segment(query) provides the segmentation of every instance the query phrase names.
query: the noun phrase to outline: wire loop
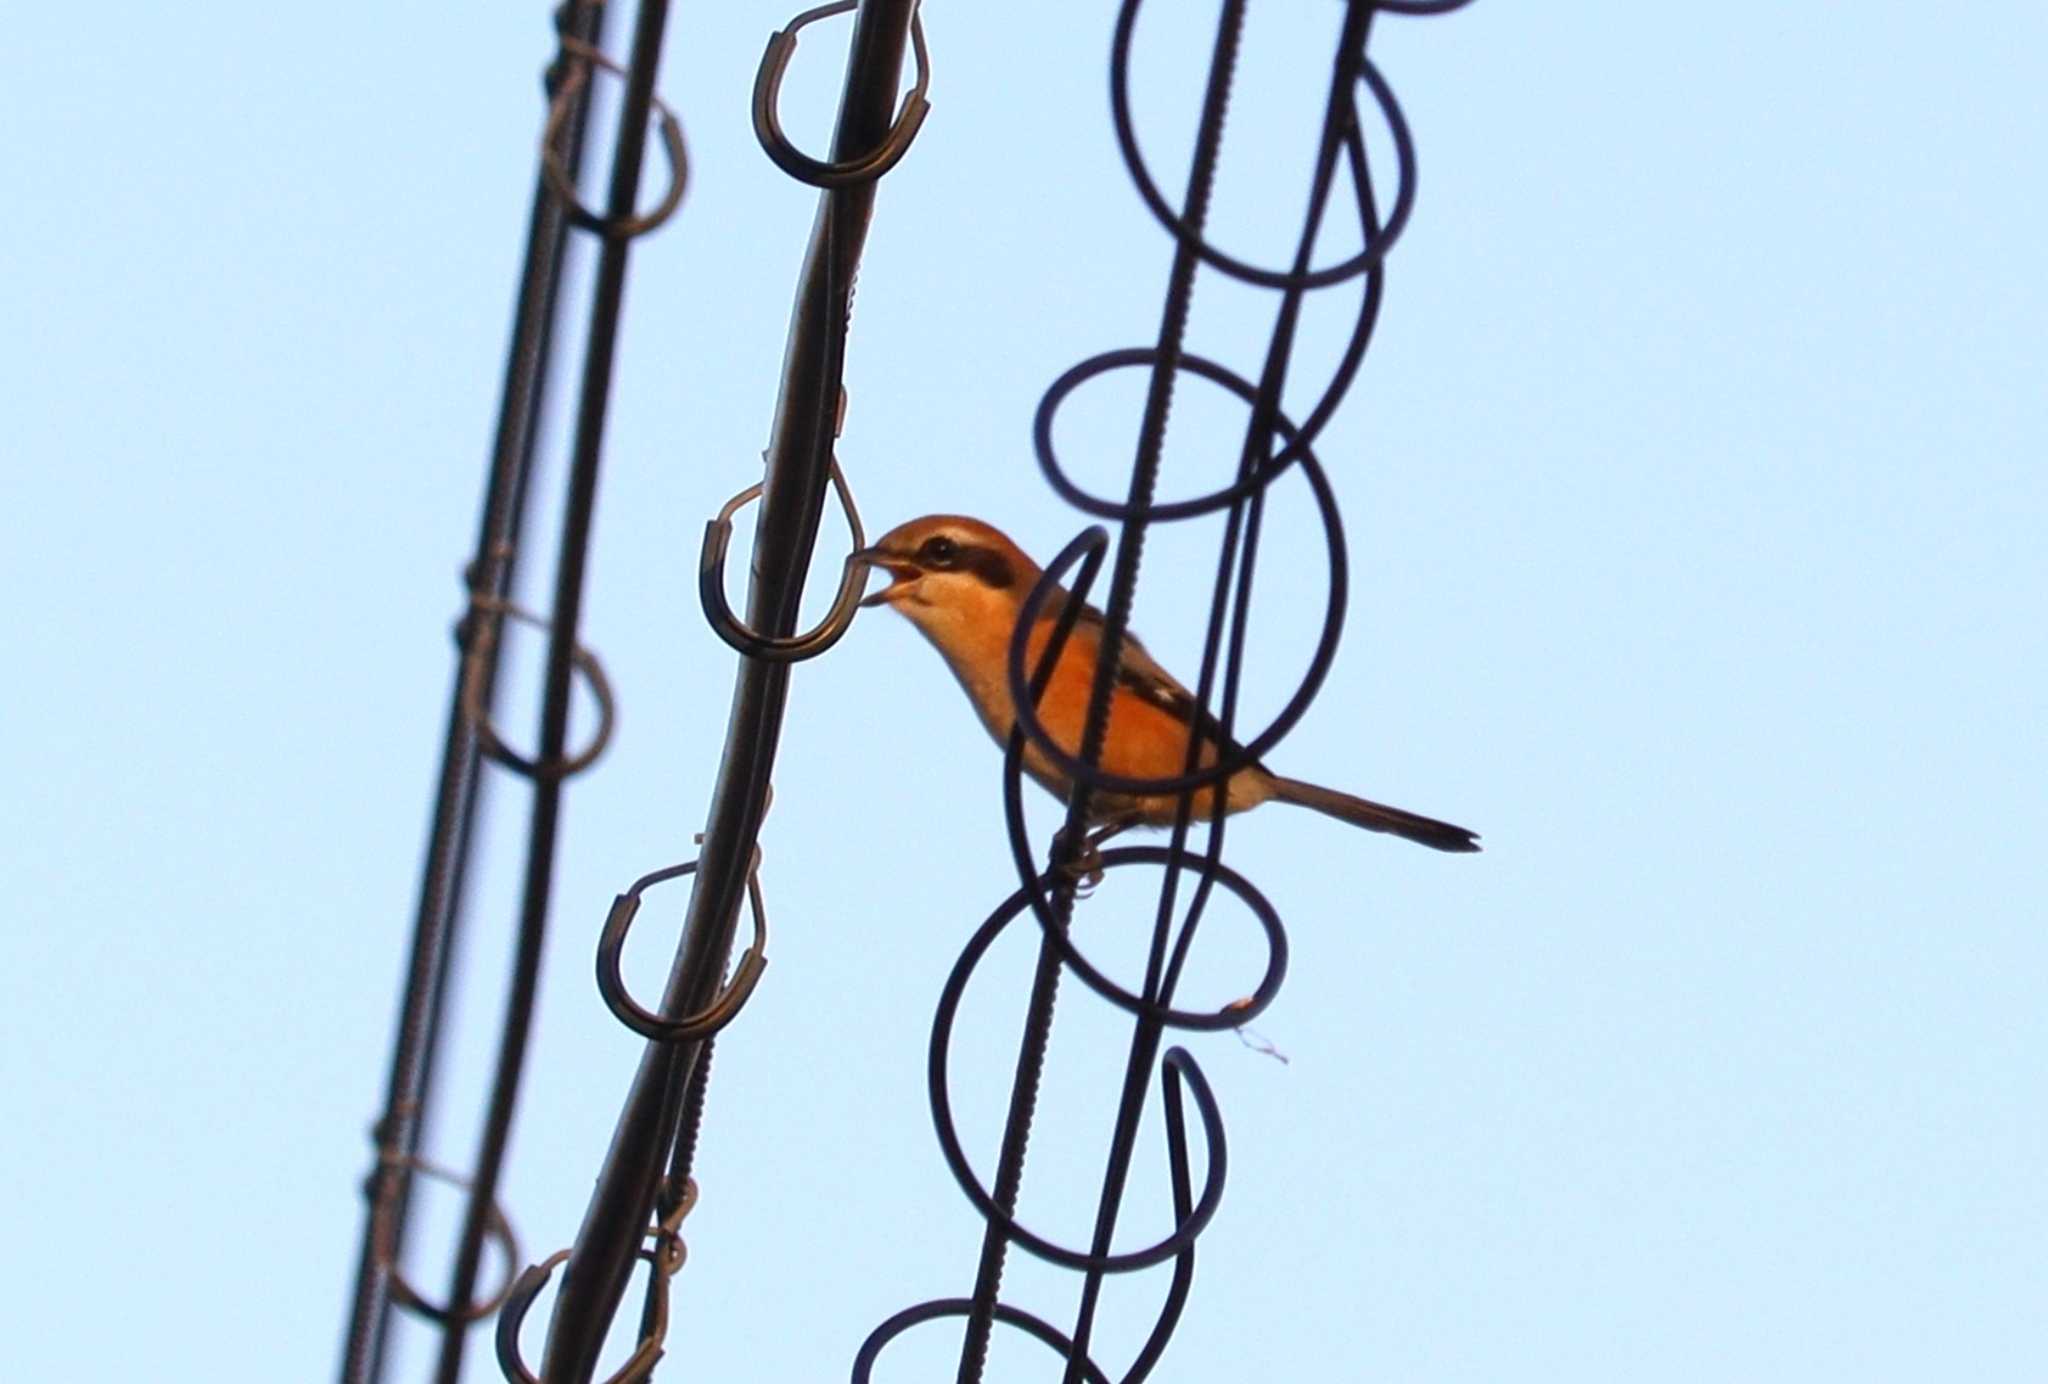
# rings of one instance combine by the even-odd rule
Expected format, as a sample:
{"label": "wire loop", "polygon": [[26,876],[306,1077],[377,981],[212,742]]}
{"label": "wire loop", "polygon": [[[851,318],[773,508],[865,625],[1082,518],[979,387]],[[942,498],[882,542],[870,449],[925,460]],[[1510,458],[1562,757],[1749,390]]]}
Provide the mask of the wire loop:
{"label": "wire loop", "polygon": [[[698,1203],[698,1185],[689,1177],[673,1210],[644,1234],[656,1244],[636,1251],[650,1266],[648,1297],[652,1308],[643,1337],[632,1354],[603,1384],[644,1384],[663,1355],[669,1308],[669,1280],[684,1266],[688,1253],[680,1234],[680,1225]],[[541,1384],[522,1357],[518,1336],[533,1302],[556,1268],[570,1257],[570,1249],[562,1249],[522,1272],[515,1283],[509,1285],[495,1333],[495,1347],[501,1370],[511,1384]]]}
{"label": "wire loop", "polygon": [[[1252,474],[1223,489],[1185,500],[1153,504],[1146,510],[1148,521],[1169,521],[1193,517],[1223,508],[1268,483],[1314,444],[1351,388],[1375,329],[1384,291],[1383,265],[1376,263],[1363,272],[1363,296],[1351,333],[1329,383],[1301,423],[1289,430],[1285,418],[1276,418],[1285,444]],[[1076,507],[1098,518],[1124,520],[1132,514],[1128,504],[1091,495],[1070,480],[1060,466],[1052,443],[1052,427],[1059,404],[1081,383],[1108,370],[1155,363],[1159,351],[1154,347],[1106,351],[1082,362],[1058,378],[1043,397],[1034,420],[1033,441],[1040,466],[1053,488]],[[1343,130],[1340,142],[1350,171],[1362,223],[1370,225],[1374,219],[1370,173],[1365,148],[1354,121]],[[1180,356],[1180,366],[1248,398],[1246,381],[1227,368],[1185,352]],[[1305,291],[1297,287],[1283,290],[1291,294]]]}
{"label": "wire loop", "polygon": [[[537,1295],[559,1265],[568,1260],[571,1250],[561,1249],[539,1263],[528,1267],[515,1282],[499,1316],[494,1337],[497,1358],[502,1371],[510,1384],[542,1384],[520,1354],[519,1333]],[[644,1384],[664,1354],[663,1343],[668,1322],[668,1274],[663,1271],[658,1249],[641,1248],[636,1254],[649,1262],[654,1279],[650,1291],[654,1314],[648,1332],[624,1363],[602,1384]]]}
{"label": "wire loop", "polygon": [[[1110,68],[1112,117],[1120,153],[1143,201],[1154,216],[1176,241],[1219,272],[1241,281],[1268,288],[1307,290],[1327,287],[1375,269],[1400,236],[1413,209],[1416,176],[1414,144],[1406,120],[1389,84],[1363,51],[1339,55],[1339,62],[1355,62],[1355,77],[1367,86],[1387,123],[1397,159],[1397,192],[1387,220],[1376,226],[1368,208],[1361,206],[1363,250],[1339,263],[1320,269],[1286,272],[1258,267],[1221,251],[1194,230],[1169,205],[1152,178],[1137,142],[1130,110],[1128,72],[1134,25],[1143,0],[1124,0],[1118,15]],[[1354,131],[1358,123],[1355,103],[1346,95],[1343,114]],[[1365,187],[1356,189],[1363,201]],[[1377,8],[1394,9],[1389,3]]]}
{"label": "wire loop", "polygon": [[670,183],[660,202],[646,214],[615,217],[600,216],[583,205],[558,146],[579,85],[588,81],[593,66],[624,78],[625,70],[598,47],[566,34],[560,37],[560,50],[582,61],[568,64],[568,71],[555,90],[541,138],[543,175],[574,224],[608,239],[627,240],[648,233],[665,223],[681,205],[688,179],[688,160],[680,124],[672,109],[657,96],[652,98],[662,145],[670,170]]}
{"label": "wire loop", "polygon": [[919,9],[912,11],[911,32],[917,75],[911,91],[904,97],[891,128],[874,149],[860,155],[833,162],[816,160],[798,151],[783,131],[779,118],[779,98],[782,82],[797,45],[798,30],[818,20],[855,11],[859,0],[837,0],[800,13],[785,29],[772,32],[757,72],[752,103],[754,130],[763,149],[779,168],[798,180],[823,189],[842,188],[875,180],[891,171],[909,149],[928,113],[929,57]]}
{"label": "wire loop", "polygon": [[[969,1316],[975,1307],[972,1298],[934,1299],[899,1312],[872,1331],[856,1355],[851,1376],[852,1384],[870,1384],[875,1364],[888,1343],[912,1327],[941,1318]],[[993,1308],[995,1320],[1019,1328],[1052,1349],[1059,1357],[1071,1361],[1075,1353],[1072,1339],[1041,1318],[1022,1309],[998,1301]],[[1091,1359],[1081,1360],[1082,1377],[1091,1384],[1109,1384],[1108,1376]]]}
{"label": "wire loop", "polygon": [[[1050,873],[1032,876],[1011,899],[1026,901],[1067,968],[1104,999],[1130,1013],[1174,1028],[1197,1031],[1224,1031],[1240,1027],[1262,1013],[1275,998],[1286,974],[1289,951],[1284,925],[1274,905],[1249,880],[1220,861],[1184,852],[1177,858],[1167,846],[1129,846],[1102,851],[1099,857],[1104,873],[1121,866],[1155,864],[1192,874],[1224,887],[1247,905],[1267,936],[1268,960],[1260,981],[1250,997],[1214,1011],[1183,1010],[1152,1001],[1115,983],[1079,950],[1066,927],[1061,924],[1045,889],[1057,879]],[[1020,808],[1013,821],[1013,858],[1029,861],[1016,853],[1021,831],[1021,786],[1019,782],[1014,793],[1006,795],[1006,808],[1013,800]]]}
{"label": "wire loop", "polygon": [[[390,1281],[390,1297],[394,1303],[425,1319],[444,1325],[464,1325],[484,1319],[506,1302],[514,1289],[513,1268],[521,1258],[509,1220],[494,1199],[486,1209],[485,1236],[497,1244],[505,1257],[506,1280],[488,1297],[459,1309],[433,1303],[411,1285],[398,1264],[391,1245],[378,1245],[378,1253]],[[465,1191],[471,1187],[471,1180],[414,1155],[393,1156],[380,1150],[380,1166],[419,1173]]]}
{"label": "wire loop", "polygon": [[[896,1315],[871,1334],[855,1363],[855,1384],[864,1384],[880,1349],[911,1326],[953,1314],[968,1318],[957,1373],[962,1384],[981,1384],[993,1324],[1020,1327],[1068,1358],[1067,1381],[1100,1377],[1089,1356],[1107,1276],[1174,1261],[1165,1302],[1123,1380],[1140,1384],[1157,1366],[1191,1291],[1195,1242],[1219,1201],[1225,1157],[1221,1116],[1206,1080],[1183,1048],[1160,1049],[1167,1030],[1238,1030],[1275,1000],[1289,964],[1286,931],[1271,901],[1223,861],[1222,786],[1252,766],[1301,720],[1333,663],[1348,600],[1348,557],[1335,492],[1314,448],[1354,381],[1374,332],[1385,289],[1384,259],[1409,224],[1417,188],[1414,141],[1398,100],[1365,49],[1377,13],[1435,14],[1462,7],[1466,0],[1347,0],[1328,75],[1306,211],[1285,272],[1229,256],[1206,238],[1209,203],[1249,0],[1221,0],[1182,207],[1170,206],[1153,181],[1134,134],[1128,73],[1140,0],[1122,0],[1109,55],[1112,121],[1119,149],[1144,204],[1175,241],[1157,346],[1103,352],[1076,365],[1048,386],[1032,424],[1037,461],[1054,490],[1093,519],[1122,525],[1103,612],[1084,605],[1110,555],[1110,534],[1095,524],[1073,538],[1024,595],[1003,671],[1015,715],[1005,747],[1004,810],[1018,886],[968,941],[938,1000],[927,1068],[935,1129],[949,1167],[985,1224],[972,1298],[933,1300]],[[1037,703],[1084,613],[1093,614],[1100,653],[1126,637],[1147,533],[1153,523],[1224,515],[1199,678],[1190,684],[1199,728],[1177,775],[1135,779],[1083,761],[1081,746],[1056,742]],[[1093,1236],[1084,1249],[1055,1244],[1020,1225],[1016,1215],[1060,982],[1066,972],[1135,1018]],[[1318,639],[1293,692],[1266,728],[1242,740],[1235,728],[1268,488],[1297,464],[1315,506],[1328,555],[1328,596]],[[1001,932],[1028,906],[1039,925],[1037,964],[991,1185],[983,1186],[965,1154],[950,1107],[948,1051],[971,978]],[[1082,954],[1070,931],[1081,850],[1127,819],[1132,804],[1099,798],[1141,798],[1149,820],[1160,799],[1180,798],[1171,845],[1088,851],[1101,870],[1156,865],[1163,874],[1142,987],[1118,985]],[[1113,498],[1089,493],[1068,475],[1053,445],[1059,407],[1096,376],[1138,367],[1151,376],[1127,490]],[[1155,499],[1175,392],[1192,375],[1232,392],[1250,412],[1231,483],[1187,498]],[[1264,972],[1252,997],[1211,1012],[1174,1008],[1175,993],[1205,910],[1220,887],[1250,910],[1268,945]],[[1263,365],[1249,377],[1186,350],[1190,302],[1201,266],[1281,295]],[[1156,1064],[1164,1109],[1173,1210],[1172,1233],[1136,1251],[1116,1252],[1119,1219]],[[1305,293],[1357,280],[1357,314],[1327,384],[1296,384],[1288,378]],[[1086,1276],[1070,1336],[999,1301],[1009,1245]],[[1042,865],[1025,820],[1025,767],[1067,800],[1065,824]],[[1384,124],[1395,166],[1392,193],[1381,216],[1366,139],[1361,85]],[[1097,760],[1110,720],[1110,669],[1098,667],[1079,739]],[[1355,204],[1360,249],[1324,266],[1314,262],[1333,203],[1344,220]],[[1191,1174],[1184,1102],[1191,1097],[1203,1126],[1209,1165],[1198,1189]],[[1280,407],[1290,390],[1315,388],[1314,403],[1290,419]],[[1196,850],[1188,836],[1196,820],[1210,823],[1205,849]]]}
{"label": "wire loop", "polygon": [[[845,635],[857,613],[867,579],[867,568],[849,554],[834,605],[817,627],[805,634],[787,637],[763,635],[746,625],[730,607],[725,592],[725,565],[736,512],[763,494],[763,483],[757,482],[737,493],[707,525],[700,559],[699,596],[708,622],[723,641],[742,654],[772,662],[795,662],[815,657],[829,650]],[[866,546],[865,532],[848,483],[836,457],[830,463],[830,478],[850,530],[855,551]]]}
{"label": "wire loop", "polygon": [[641,894],[652,885],[687,875],[699,868],[695,860],[645,874],[615,900],[601,932],[596,959],[597,984],[602,997],[614,1016],[635,1032],[652,1041],[674,1043],[708,1038],[730,1024],[748,1002],[766,965],[767,922],[758,877],[760,854],[757,846],[746,886],[754,924],[753,938],[724,989],[700,1013],[672,1021],[644,1008],[630,996],[621,974],[621,954],[630,927],[639,907]]}
{"label": "wire loop", "polygon": [[[1021,913],[1026,899],[1021,889],[994,912],[971,938],[943,988],[933,1026],[927,1077],[935,1130],[950,1169],[975,1209],[1007,1239],[1039,1258],[1075,1271],[1104,1274],[1133,1272],[1156,1265],[1188,1250],[1208,1225],[1221,1201],[1227,1162],[1223,1123],[1213,1094],[1193,1057],[1180,1047],[1169,1050],[1162,1065],[1162,1081],[1184,1080],[1193,1096],[1203,1125],[1207,1165],[1201,1196],[1187,1214],[1177,1216],[1174,1231],[1146,1248],[1120,1253],[1093,1254],[1062,1246],[1028,1229],[1002,1208],[977,1177],[954,1124],[945,1059],[958,1010],[973,970],[995,939]],[[1176,1176],[1187,1175],[1185,1140],[1181,1137],[1170,1143],[1170,1163]],[[1169,1124],[1179,1119],[1178,1102],[1169,1105]]]}
{"label": "wire loop", "polygon": [[536,781],[566,779],[589,767],[604,751],[615,729],[616,709],[612,689],[596,656],[579,644],[571,652],[572,667],[582,675],[599,708],[599,723],[587,747],[573,755],[547,762],[528,758],[511,749],[499,734],[483,702],[486,669],[505,617],[544,631],[552,631],[551,622],[504,599],[473,590],[470,613],[485,618],[466,620],[457,630],[466,652],[461,697],[462,710],[475,730],[485,755],[500,765]]}
{"label": "wire loop", "polygon": [[[1135,513],[1129,503],[1100,497],[1084,490],[1067,475],[1054,450],[1052,432],[1058,409],[1083,383],[1116,370],[1156,366],[1161,356],[1157,348],[1143,347],[1107,351],[1087,359],[1066,371],[1045,391],[1033,421],[1034,442],[1041,468],[1056,491],[1078,508],[1100,519],[1129,522]],[[1309,451],[1302,430],[1283,416],[1276,415],[1274,425],[1287,447],[1246,476],[1228,486],[1186,500],[1147,503],[1144,513],[1148,523],[1194,518],[1225,509],[1269,485]],[[1219,385],[1256,408],[1257,388],[1240,374],[1205,357],[1183,351],[1174,367]]]}

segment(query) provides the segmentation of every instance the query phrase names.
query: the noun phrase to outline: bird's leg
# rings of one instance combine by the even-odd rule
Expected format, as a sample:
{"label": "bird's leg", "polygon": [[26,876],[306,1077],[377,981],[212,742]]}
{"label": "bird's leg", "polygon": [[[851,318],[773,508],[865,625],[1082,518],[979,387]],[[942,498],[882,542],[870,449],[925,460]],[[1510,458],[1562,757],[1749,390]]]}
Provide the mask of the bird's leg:
{"label": "bird's leg", "polygon": [[1063,827],[1054,837],[1054,858],[1058,863],[1056,868],[1074,882],[1076,898],[1087,898],[1102,881],[1105,875],[1100,848],[1103,843],[1138,823],[1141,819],[1138,813],[1131,811],[1115,814],[1084,835],[1078,848],[1068,857],[1065,850],[1066,832]]}

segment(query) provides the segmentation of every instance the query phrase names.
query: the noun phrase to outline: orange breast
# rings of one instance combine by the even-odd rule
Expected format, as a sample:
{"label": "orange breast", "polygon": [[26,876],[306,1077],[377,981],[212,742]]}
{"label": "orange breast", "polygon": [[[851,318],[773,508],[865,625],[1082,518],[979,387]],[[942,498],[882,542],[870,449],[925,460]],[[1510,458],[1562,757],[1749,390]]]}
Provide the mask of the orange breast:
{"label": "orange breast", "polygon": [[[1166,779],[1186,773],[1190,729],[1178,716],[1124,688],[1113,688],[1107,734],[1100,762],[1108,772],[1131,778]],[[1077,755],[1091,697],[1097,650],[1091,631],[1077,631],[1059,659],[1039,704],[1040,716],[1055,742],[1069,754]],[[1110,792],[1099,800],[1094,816],[1135,809],[1147,820],[1158,824],[1172,821],[1178,802],[1172,795],[1138,797]],[[1252,771],[1232,776],[1227,811],[1241,810],[1263,799],[1264,776]],[[1066,778],[1036,754],[1027,753],[1027,766],[1040,781],[1061,797],[1069,790]],[[1033,662],[1042,654],[1051,631],[1051,622],[1041,622],[1032,632],[1026,649]],[[1197,815],[1207,815],[1213,800],[1205,793],[1196,802]],[[1201,763],[1215,763],[1216,747],[1203,744]]]}

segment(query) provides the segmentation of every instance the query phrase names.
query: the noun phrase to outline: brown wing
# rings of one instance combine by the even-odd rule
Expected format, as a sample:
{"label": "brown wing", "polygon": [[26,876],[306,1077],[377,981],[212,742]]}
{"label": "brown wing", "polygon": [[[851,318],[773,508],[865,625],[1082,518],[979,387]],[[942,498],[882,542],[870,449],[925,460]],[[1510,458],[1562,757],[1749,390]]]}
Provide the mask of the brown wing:
{"label": "brown wing", "polygon": [[[1120,662],[1115,682],[1185,726],[1199,726],[1206,746],[1204,761],[1212,761],[1213,746],[1226,743],[1234,747],[1236,742],[1223,734],[1220,723],[1213,716],[1201,711],[1193,694],[1152,657],[1136,636],[1127,631],[1122,641]],[[1098,647],[1107,620],[1100,611],[1083,601],[1073,637],[1093,641]],[[1046,619],[1057,615],[1056,609]]]}

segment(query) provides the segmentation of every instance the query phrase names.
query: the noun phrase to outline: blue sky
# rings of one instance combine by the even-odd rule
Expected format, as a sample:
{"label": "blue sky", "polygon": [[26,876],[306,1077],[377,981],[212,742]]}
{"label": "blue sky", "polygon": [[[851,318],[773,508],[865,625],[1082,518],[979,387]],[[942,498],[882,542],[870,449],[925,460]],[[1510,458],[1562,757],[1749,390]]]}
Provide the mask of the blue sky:
{"label": "blue sky", "polygon": [[[1222,1036],[1194,1040],[1228,1122],[1231,1177],[1162,1379],[2030,1381],[2048,1374],[2048,1034],[2044,916],[2048,287],[2039,258],[2048,21],[2037,7],[1524,5],[1484,0],[1447,19],[1380,22],[1372,49],[1403,100],[1421,152],[1420,197],[1362,378],[1320,448],[1343,501],[1355,587],[1335,672],[1273,765],[1475,826],[1487,853],[1444,858],[1277,807],[1232,829],[1230,855],[1290,920],[1295,969],[1261,1028],[1292,1060],[1283,1067]],[[24,1378],[319,1379],[333,1368],[442,712],[540,118],[545,7],[230,6],[103,17],[32,7],[16,18],[0,355],[12,439],[0,509],[11,679],[0,858],[16,906],[0,938],[15,1359]],[[939,986],[969,931],[1010,889],[994,754],[928,648],[878,611],[797,677],[764,847],[774,964],[721,1053],[672,1336],[711,1374],[834,1378],[872,1327],[910,1302],[969,1290],[979,1226],[942,1165],[923,1098],[924,1044]],[[638,1050],[595,996],[589,958],[609,898],[640,873],[688,856],[709,795],[734,665],[693,596],[701,523],[756,474],[811,200],[754,147],[745,102],[776,6],[678,7],[661,85],[687,127],[695,177],[679,218],[635,252],[585,623],[621,700],[614,748],[569,794],[549,958],[505,1198],[529,1260],[571,1238]],[[1043,557],[1080,528],[1032,465],[1028,427],[1040,392],[1080,357],[1151,338],[1170,254],[1117,165],[1105,103],[1107,7],[930,6],[933,115],[880,199],[853,327],[843,459],[871,528],[939,508],[985,515]],[[1335,5],[1256,5],[1222,159],[1218,238],[1271,261],[1294,231]],[[1069,990],[1022,1210],[1049,1234],[1083,1237],[1108,1127],[1119,1025]],[[436,1156],[465,1158],[500,1004],[524,794],[496,784]],[[1211,9],[1151,6],[1134,77],[1146,150],[1177,186]],[[969,1147],[991,1164],[1029,949],[999,946],[954,1059]],[[1273,545],[1263,566],[1248,717],[1276,709],[1308,649],[1323,576],[1313,545]],[[1193,672],[1206,526],[1150,544],[1135,624],[1163,662]],[[1062,443],[1098,488],[1127,469],[1138,394],[1121,383],[1078,404]],[[1190,344],[1251,371],[1271,300],[1205,276]],[[1235,412],[1188,390],[1162,493],[1207,485]],[[820,148],[843,51],[829,27],[805,39],[788,90],[787,123]],[[1130,965],[1149,891],[1117,879],[1091,905],[1087,936]],[[1190,999],[1228,1001],[1257,961],[1238,918],[1190,977]],[[1300,375],[1323,380],[1351,308],[1341,289],[1309,316]],[[880,1380],[944,1375],[952,1332],[926,1327],[887,1356]],[[1124,1359],[1162,1279],[1112,1292],[1104,1358]],[[650,990],[680,907],[644,909],[627,969]],[[1059,1320],[1073,1309],[1068,1277],[1013,1261],[1016,1299]],[[452,1203],[428,1202],[419,1276],[438,1285]],[[1037,1348],[1002,1343],[990,1379],[1047,1378]],[[1157,1234],[1165,1202],[1140,1179],[1132,1233]],[[829,525],[812,595],[822,610],[842,539]],[[1273,521],[1310,533],[1298,482]],[[507,721],[531,723],[529,675]]]}

